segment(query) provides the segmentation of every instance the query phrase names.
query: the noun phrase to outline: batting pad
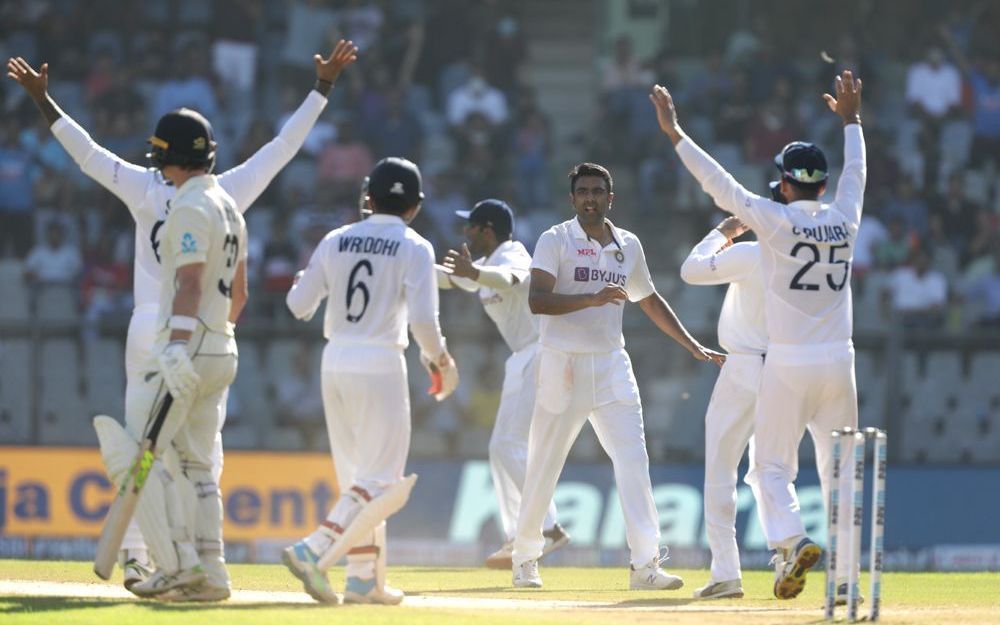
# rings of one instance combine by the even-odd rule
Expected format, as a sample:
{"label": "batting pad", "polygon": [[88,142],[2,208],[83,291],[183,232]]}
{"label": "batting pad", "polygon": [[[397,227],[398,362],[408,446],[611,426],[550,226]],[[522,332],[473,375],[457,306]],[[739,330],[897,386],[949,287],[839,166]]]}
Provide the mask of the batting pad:
{"label": "batting pad", "polygon": [[167,495],[165,481],[173,479],[165,472],[162,461],[158,459],[154,463],[150,475],[141,491],[135,515],[150,552],[158,567],[169,572],[177,571],[180,567],[169,520],[166,502]]}
{"label": "batting pad", "polygon": [[418,478],[417,474],[411,474],[388,488],[365,504],[342,534],[336,538],[331,546],[319,559],[317,567],[324,571],[336,564],[350,549],[361,541],[370,539],[371,532],[386,519],[401,509],[407,501]]}
{"label": "batting pad", "polygon": [[93,418],[93,425],[98,438],[101,455],[109,477],[116,486],[120,488],[124,479],[132,465],[135,461],[139,450],[139,445],[116,420],[106,415],[98,415]]}

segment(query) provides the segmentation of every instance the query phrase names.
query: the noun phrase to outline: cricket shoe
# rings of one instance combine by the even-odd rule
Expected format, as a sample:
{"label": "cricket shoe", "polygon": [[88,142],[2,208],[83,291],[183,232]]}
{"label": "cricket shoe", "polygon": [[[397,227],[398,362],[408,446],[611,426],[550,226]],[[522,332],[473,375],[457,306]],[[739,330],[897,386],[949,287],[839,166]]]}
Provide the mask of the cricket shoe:
{"label": "cricket shoe", "polygon": [[368,604],[397,605],[401,603],[405,596],[404,592],[385,584],[382,589],[377,588],[376,579],[364,579],[354,576],[349,576],[346,581],[344,597],[344,602],[351,604]]}
{"label": "cricket shoe", "polygon": [[486,568],[497,569],[508,569],[512,568],[513,540],[508,540],[496,551],[487,557],[485,562]]}
{"label": "cricket shoe", "polygon": [[130,591],[135,584],[142,582],[149,578],[154,573],[147,565],[142,563],[138,559],[133,558],[124,563],[123,569],[124,587]]}
{"label": "cricket shoe", "polygon": [[822,554],[822,549],[808,538],[803,538],[789,553],[782,550],[782,562],[776,569],[776,580],[774,586],[774,595],[779,599],[792,599],[799,595],[804,588],[808,570],[817,564]]}
{"label": "cricket shoe", "polygon": [[146,598],[155,597],[173,589],[186,586],[193,586],[201,584],[207,578],[203,568],[200,564],[189,568],[182,569],[169,573],[162,570],[158,570],[145,580],[134,584],[129,590],[137,596]]}
{"label": "cricket shoe", "polygon": [[[835,605],[842,606],[847,605],[849,597],[849,588],[847,582],[840,582],[837,587],[837,592],[835,600]],[[858,599],[859,604],[864,603],[864,597],[859,594]]]}
{"label": "cricket shoe", "polygon": [[516,588],[542,588],[542,580],[539,574],[538,567],[538,559],[533,559],[525,562],[520,565],[513,565],[513,586]]}
{"label": "cricket shoe", "polygon": [[668,558],[668,548],[662,547],[659,555],[644,566],[637,568],[630,566],[630,590],[675,590],[683,587],[683,578],[665,572],[661,566]]}
{"label": "cricket shoe", "polygon": [[545,542],[542,552],[541,558],[567,545],[572,540],[570,536],[559,523],[555,523],[549,530],[542,531]]}
{"label": "cricket shoe", "polygon": [[317,564],[318,558],[302,540],[293,545],[285,549],[282,554],[282,561],[292,574],[296,576],[303,583],[306,593],[318,602],[333,605],[339,605],[343,600],[331,587],[325,572],[319,569]]}
{"label": "cricket shoe", "polygon": [[223,601],[229,599],[231,595],[231,590],[229,586],[218,586],[207,580],[197,585],[177,587],[158,596],[157,599],[166,602],[214,602]]}
{"label": "cricket shoe", "polygon": [[692,596],[697,599],[744,598],[744,592],[741,583],[741,579],[736,579],[719,582],[711,581],[704,586],[695,590]]}

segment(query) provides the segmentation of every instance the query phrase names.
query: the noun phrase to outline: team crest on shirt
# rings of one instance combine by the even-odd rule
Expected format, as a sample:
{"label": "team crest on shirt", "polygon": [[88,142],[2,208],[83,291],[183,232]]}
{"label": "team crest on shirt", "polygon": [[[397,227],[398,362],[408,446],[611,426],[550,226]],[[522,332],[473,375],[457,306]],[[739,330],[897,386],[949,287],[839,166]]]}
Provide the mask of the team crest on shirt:
{"label": "team crest on shirt", "polygon": [[186,233],[182,236],[181,247],[181,253],[195,253],[197,250],[197,246],[196,241],[191,233]]}

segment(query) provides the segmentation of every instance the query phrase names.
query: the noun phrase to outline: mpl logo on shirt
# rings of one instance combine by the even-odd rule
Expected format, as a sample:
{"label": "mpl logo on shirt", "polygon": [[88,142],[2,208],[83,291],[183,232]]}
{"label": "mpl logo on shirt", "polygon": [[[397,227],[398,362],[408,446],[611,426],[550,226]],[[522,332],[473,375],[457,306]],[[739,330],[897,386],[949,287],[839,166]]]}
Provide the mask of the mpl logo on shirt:
{"label": "mpl logo on shirt", "polygon": [[578,256],[584,256],[597,257],[597,251],[592,248],[577,248]]}

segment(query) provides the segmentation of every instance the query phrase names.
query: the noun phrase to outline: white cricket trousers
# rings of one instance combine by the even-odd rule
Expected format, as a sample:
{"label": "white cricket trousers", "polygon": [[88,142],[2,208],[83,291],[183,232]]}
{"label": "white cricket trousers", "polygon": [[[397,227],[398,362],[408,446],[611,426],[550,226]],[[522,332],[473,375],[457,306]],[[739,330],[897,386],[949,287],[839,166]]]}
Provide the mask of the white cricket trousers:
{"label": "white cricket trousers", "polygon": [[[211,478],[211,458],[218,433],[219,404],[227,388],[235,379],[238,357],[234,338],[199,328],[189,342],[188,353],[201,380],[192,396],[174,398],[160,430],[156,445],[156,456],[161,457],[167,452],[176,452],[180,468],[179,474],[167,460],[162,464],[167,477],[165,508],[172,540],[179,543],[192,539],[192,546],[222,554],[222,508],[221,495],[215,484],[207,484]],[[126,430],[137,442],[144,439],[168,393],[156,360],[146,362],[145,371],[126,403]],[[154,560],[162,564],[166,553],[153,551]],[[178,480],[188,480],[192,484],[188,490],[177,486]],[[218,580],[228,583],[223,569]],[[145,526],[142,531],[156,531],[152,526]],[[199,520],[195,526],[191,515],[196,515]],[[164,544],[151,540],[149,544]]]}
{"label": "white cricket trousers", "polygon": [[357,343],[337,344],[330,342],[324,347],[321,378],[324,409],[331,451],[341,494],[355,484],[375,495],[402,478],[408,454],[411,429],[407,374],[403,351],[399,347]]}
{"label": "white cricket trousers", "polygon": [[637,567],[647,565],[659,552],[660,528],[652,493],[639,392],[628,355],[624,349],[598,354],[567,353],[541,345],[537,370],[537,395],[529,435],[527,469],[513,552],[513,565],[540,557],[544,544],[542,523],[568,454],[584,423],[589,420],[602,446],[611,458],[626,528],[626,538],[631,551],[631,563]]}
{"label": "white cricket trousers", "polygon": [[[489,462],[498,502],[503,532],[506,540],[513,540],[516,530],[517,517],[521,502],[521,493],[524,484],[528,452],[528,439],[535,398],[535,380],[537,365],[538,343],[533,343],[510,355],[505,364],[505,373],[499,406],[489,445]],[[551,528],[557,521],[557,512],[554,503],[550,502],[544,523],[544,528]]]}
{"label": "white cricket trousers", "polygon": [[[135,308],[131,317],[127,333],[125,355],[126,382],[125,401],[126,406],[140,401],[138,396],[142,391],[142,378],[148,371],[149,363],[155,359],[154,348],[157,330],[158,305],[144,305]],[[226,403],[228,392],[228,385],[219,400],[216,432],[210,458],[212,476],[217,486],[220,481],[224,462],[221,432],[226,416]],[[123,539],[122,549],[145,549],[146,545],[138,526],[134,518],[130,523]],[[129,423],[129,413],[126,409],[126,429],[131,432],[141,431],[145,423]],[[132,412],[132,418],[141,421],[144,417],[139,412]]]}
{"label": "white cricket trousers", "polygon": [[753,432],[758,387],[764,362],[761,355],[729,353],[717,379],[705,417],[705,447],[704,514],[707,538],[712,553],[711,576],[712,581],[726,581],[742,578],[736,534],[738,466]]}
{"label": "white cricket trousers", "polygon": [[[833,430],[848,427],[856,428],[858,423],[857,393],[854,368],[854,348],[850,341],[805,345],[770,344],[761,379],[755,419],[755,443],[753,451],[753,467],[746,481],[754,489],[760,518],[770,548],[789,547],[788,541],[806,533],[799,511],[799,503],[794,484],[798,469],[798,447],[807,427],[814,439],[824,505],[828,505],[829,489],[828,478],[832,465],[832,447],[830,434]],[[841,497],[839,519],[850,519],[850,498]],[[852,457],[846,453],[842,455],[841,474],[846,478]],[[848,544],[847,534],[849,523],[840,523],[839,544]],[[842,569],[838,561],[838,576]]]}

